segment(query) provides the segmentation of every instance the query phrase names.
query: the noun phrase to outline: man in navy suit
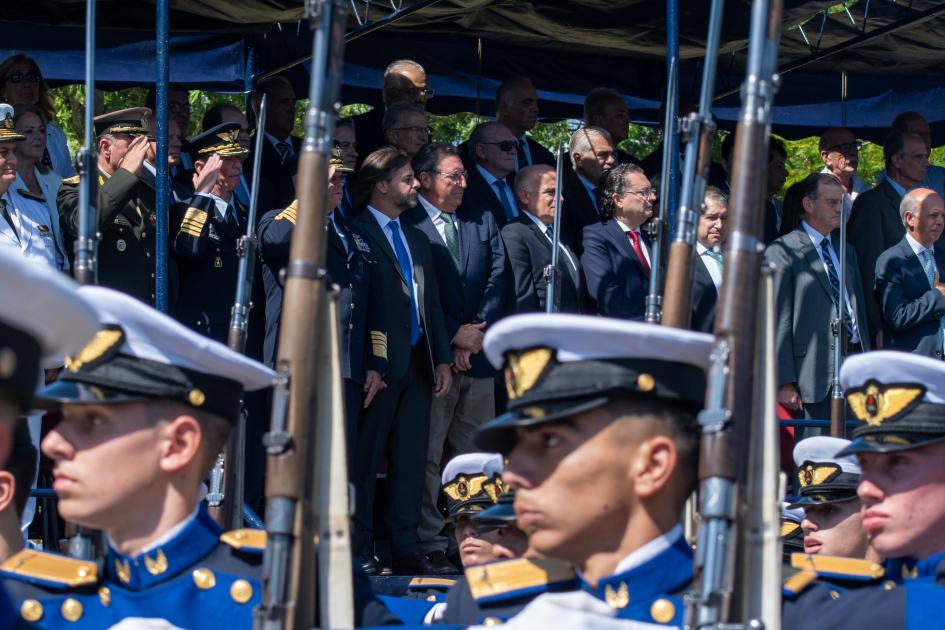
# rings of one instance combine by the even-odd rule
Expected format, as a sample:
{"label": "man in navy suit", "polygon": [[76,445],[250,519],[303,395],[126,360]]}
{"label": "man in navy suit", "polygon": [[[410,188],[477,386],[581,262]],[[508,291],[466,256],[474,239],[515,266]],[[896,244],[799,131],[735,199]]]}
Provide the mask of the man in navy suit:
{"label": "man in navy suit", "polygon": [[513,189],[508,177],[516,172],[516,158],[518,147],[518,141],[507,126],[495,122],[488,122],[475,126],[466,145],[468,170],[467,187],[463,197],[467,204],[491,213],[495,222],[500,229],[519,216]]}
{"label": "man in navy suit", "polygon": [[901,203],[901,213],[907,232],[901,241],[879,256],[876,265],[875,295],[882,308],[885,348],[913,352],[939,359],[943,359],[943,335],[945,319],[945,285],[941,281],[941,270],[945,268],[945,259],[935,251],[935,244],[945,227],[945,201],[933,190],[921,187],[906,194]]}
{"label": "man in navy suit", "polygon": [[713,331],[716,304],[722,280],[723,270],[722,247],[727,237],[728,205],[728,197],[716,186],[707,186],[705,193],[700,218],[697,227],[697,241],[693,264],[692,311],[691,329],[709,333]]}
{"label": "man in navy suit", "polygon": [[500,317],[504,287],[505,252],[492,214],[474,206],[461,205],[466,184],[466,175],[460,155],[451,144],[433,144],[422,148],[412,160],[412,167],[420,182],[418,205],[404,212],[402,222],[417,226],[427,237],[432,249],[444,318],[453,353],[453,381],[446,395],[433,401],[430,422],[430,435],[426,464],[426,484],[419,537],[422,551],[429,556],[445,554],[448,538],[439,535],[445,522],[437,507],[441,482],[440,463],[446,446],[452,456],[475,451],[472,436],[479,425],[495,416],[494,371],[481,352],[485,329]]}
{"label": "man in navy suit", "polygon": [[563,191],[561,227],[561,239],[580,256],[583,249],[582,239],[584,227],[601,221],[601,207],[600,190],[607,173],[616,165],[615,148],[609,133],[604,129],[596,127],[585,127],[574,132],[569,145],[569,153],[574,171],[565,176],[562,189]]}
{"label": "man in navy suit", "polygon": [[656,195],[642,169],[634,164],[622,164],[611,170],[606,179],[602,203],[601,220],[585,227],[583,233],[584,251],[581,258],[587,280],[588,292],[599,314],[610,317],[638,320],[643,320],[651,270],[647,240],[639,227],[652,216]]}
{"label": "man in navy suit", "polygon": [[[512,285],[507,288],[506,313],[546,312],[547,282],[545,271],[551,264],[555,201],[556,176],[555,169],[547,165],[536,165],[522,170],[516,178],[516,193],[521,211],[520,217],[501,229],[501,235],[506,251],[511,272]],[[562,240],[559,254],[558,269],[559,284],[556,293],[556,312],[581,313],[584,309],[584,290],[583,273],[577,255]]]}

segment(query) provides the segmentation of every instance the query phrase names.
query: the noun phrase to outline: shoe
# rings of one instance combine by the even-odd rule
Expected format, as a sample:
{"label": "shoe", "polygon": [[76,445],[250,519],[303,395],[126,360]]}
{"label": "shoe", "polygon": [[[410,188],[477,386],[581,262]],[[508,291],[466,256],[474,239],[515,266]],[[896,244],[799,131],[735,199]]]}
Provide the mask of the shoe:
{"label": "shoe", "polygon": [[379,561],[375,556],[363,556],[359,558],[362,569],[367,576],[376,576],[381,574],[383,570]]}
{"label": "shoe", "polygon": [[417,553],[396,558],[393,563],[393,570],[395,575],[456,575],[460,573],[457,569],[446,557],[442,551],[435,551],[425,555]]}

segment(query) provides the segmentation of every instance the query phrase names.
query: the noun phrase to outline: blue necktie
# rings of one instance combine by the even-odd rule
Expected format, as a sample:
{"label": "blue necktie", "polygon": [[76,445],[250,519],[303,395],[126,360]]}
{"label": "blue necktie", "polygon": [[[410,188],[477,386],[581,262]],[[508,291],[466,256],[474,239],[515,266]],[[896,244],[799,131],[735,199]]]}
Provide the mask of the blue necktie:
{"label": "blue necktie", "polygon": [[395,252],[400,268],[409,288],[410,294],[410,322],[411,346],[415,345],[418,340],[420,335],[419,322],[416,305],[416,298],[414,290],[412,275],[412,268],[407,250],[400,234],[400,225],[395,221],[390,221],[388,224],[391,234]]}
{"label": "blue necktie", "polygon": [[499,198],[505,210],[506,216],[509,222],[519,215],[508,195],[509,188],[507,184],[504,180],[496,179],[493,184],[497,189]]}
{"label": "blue necktie", "polygon": [[[934,280],[936,268],[935,262],[933,256],[933,251],[930,247],[922,252],[923,264],[923,268],[932,289],[935,289],[935,285]],[[945,316],[940,319],[940,335],[942,338],[943,344],[945,344]]]}
{"label": "blue necktie", "polygon": [[[829,283],[830,283],[835,303],[840,303],[840,285],[838,273],[830,255],[830,243],[829,238],[824,238],[821,242],[821,248],[825,265],[827,270]],[[854,318],[851,316],[847,326],[851,341],[857,337],[857,327]],[[847,302],[847,315],[850,315],[849,309],[849,305]]]}

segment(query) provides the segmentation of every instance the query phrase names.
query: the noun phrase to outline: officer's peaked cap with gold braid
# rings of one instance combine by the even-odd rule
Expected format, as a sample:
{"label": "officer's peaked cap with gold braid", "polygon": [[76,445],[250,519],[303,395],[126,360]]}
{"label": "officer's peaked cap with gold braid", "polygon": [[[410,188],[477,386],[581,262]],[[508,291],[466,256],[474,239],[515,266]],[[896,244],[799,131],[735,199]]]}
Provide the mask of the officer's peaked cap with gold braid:
{"label": "officer's peaked cap with gold braid", "polygon": [[503,468],[503,458],[498,454],[473,452],[459,455],[450,460],[445,466],[441,476],[440,506],[444,516],[451,520],[481,512],[488,507],[496,503],[505,488],[501,480]]}
{"label": "officer's peaked cap with gold braid", "polygon": [[841,381],[848,404],[860,424],[854,430],[852,443],[843,449],[838,455],[872,452],[891,452],[913,449],[945,441],[945,363],[939,360],[910,353],[891,351],[875,351],[851,357],[845,361],[841,369]]}
{"label": "officer's peaked cap with gold braid", "polygon": [[596,317],[560,314],[526,314],[500,320],[486,332],[483,350],[494,367],[503,369],[509,400],[507,413],[483,425],[475,436],[479,449],[506,453],[515,445],[516,427],[540,425],[600,407],[617,397],[659,399],[677,403],[694,411],[702,410],[706,387],[706,376],[713,339],[711,335],[644,323]]}
{"label": "officer's peaked cap with gold braid", "polygon": [[847,439],[825,436],[816,436],[804,439],[797,443],[793,452],[800,498],[792,503],[792,507],[849,501],[857,498],[856,490],[860,480],[860,466],[854,454],[837,457],[837,453],[851,443]]}
{"label": "officer's peaked cap with gold braid", "polygon": [[249,150],[240,144],[239,139],[241,128],[238,122],[230,122],[217,125],[191,138],[188,142],[188,150],[197,159],[205,161],[215,154],[221,157],[242,157],[248,154]]}
{"label": "officer's peaked cap with gold braid", "polygon": [[38,403],[47,409],[56,409],[62,404],[113,404],[161,399],[174,400],[234,422],[238,417],[243,392],[257,390],[272,384],[275,375],[269,368],[193,331],[176,321],[126,294],[103,287],[87,286],[79,288],[78,293],[97,310],[100,328],[93,339],[82,349],[65,359],[65,367],[57,380],[38,394]]}

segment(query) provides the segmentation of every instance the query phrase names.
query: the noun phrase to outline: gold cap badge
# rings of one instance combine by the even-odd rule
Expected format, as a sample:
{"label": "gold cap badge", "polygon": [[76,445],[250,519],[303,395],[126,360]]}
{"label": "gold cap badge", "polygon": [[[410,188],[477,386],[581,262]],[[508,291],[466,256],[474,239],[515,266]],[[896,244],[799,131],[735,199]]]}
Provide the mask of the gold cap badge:
{"label": "gold cap badge", "polygon": [[859,420],[865,422],[870,426],[878,426],[887,421],[894,421],[910,410],[921,401],[926,391],[924,386],[917,384],[898,384],[884,385],[876,381],[869,381],[863,387],[848,390],[846,394],[847,400],[853,412]]}

